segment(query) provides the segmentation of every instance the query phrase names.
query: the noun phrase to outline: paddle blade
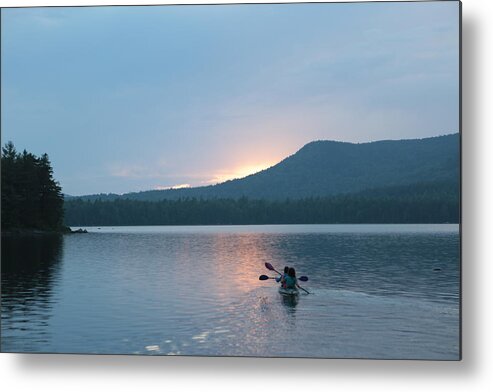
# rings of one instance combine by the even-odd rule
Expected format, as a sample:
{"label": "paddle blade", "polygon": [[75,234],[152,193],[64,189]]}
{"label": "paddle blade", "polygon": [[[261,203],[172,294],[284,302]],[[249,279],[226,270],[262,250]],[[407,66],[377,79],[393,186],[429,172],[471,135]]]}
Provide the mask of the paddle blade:
{"label": "paddle blade", "polygon": [[274,268],[271,264],[266,262],[265,264],[266,268],[272,271],[274,270]]}
{"label": "paddle blade", "polygon": [[304,282],[305,282],[309,280],[307,276],[302,276],[297,279]]}
{"label": "paddle blade", "polygon": [[268,280],[269,278],[268,276],[264,275],[260,275],[259,278],[259,280]]}

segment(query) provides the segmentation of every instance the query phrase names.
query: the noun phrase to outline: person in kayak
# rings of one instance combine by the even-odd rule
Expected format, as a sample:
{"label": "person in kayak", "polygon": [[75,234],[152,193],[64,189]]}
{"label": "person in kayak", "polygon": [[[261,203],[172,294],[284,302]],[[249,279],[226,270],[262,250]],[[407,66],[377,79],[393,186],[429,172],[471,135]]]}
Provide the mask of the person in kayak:
{"label": "person in kayak", "polygon": [[289,268],[287,276],[285,278],[285,287],[283,288],[290,289],[300,288],[297,282],[296,274],[295,269],[291,267],[292,268]]}
{"label": "person in kayak", "polygon": [[286,275],[287,277],[289,272],[289,268],[290,267],[286,266],[284,268],[284,273],[280,276],[276,278],[276,282],[281,283],[281,287],[284,288],[285,288],[286,285],[285,282]]}

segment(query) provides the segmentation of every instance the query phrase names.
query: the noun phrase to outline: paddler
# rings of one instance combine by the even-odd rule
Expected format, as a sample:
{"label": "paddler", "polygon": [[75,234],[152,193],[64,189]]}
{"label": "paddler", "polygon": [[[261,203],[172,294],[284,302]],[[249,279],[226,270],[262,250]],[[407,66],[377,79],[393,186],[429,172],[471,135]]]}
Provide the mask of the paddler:
{"label": "paddler", "polygon": [[288,269],[288,274],[286,275],[284,279],[285,285],[283,288],[290,289],[300,288],[300,287],[297,282],[296,274],[295,269],[291,267],[291,268]]}
{"label": "paddler", "polygon": [[284,273],[280,276],[276,278],[276,281],[281,283],[281,287],[284,288],[286,287],[285,279],[288,275],[289,271],[289,267],[287,266],[285,266],[284,269]]}

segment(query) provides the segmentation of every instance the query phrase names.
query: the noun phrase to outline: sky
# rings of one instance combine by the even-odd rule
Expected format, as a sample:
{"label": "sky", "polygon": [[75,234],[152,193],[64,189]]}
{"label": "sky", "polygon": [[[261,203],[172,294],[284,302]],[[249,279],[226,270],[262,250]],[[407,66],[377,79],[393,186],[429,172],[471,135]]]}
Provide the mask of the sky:
{"label": "sky", "polygon": [[274,165],[312,140],[335,140],[352,142],[429,137],[459,132],[459,4],[453,0],[440,2],[224,5],[208,6],[84,7],[1,9],[1,127],[2,145],[11,140],[19,151],[25,149],[37,155],[48,152],[57,178],[66,194],[121,193],[175,187],[208,185],[247,175]]}

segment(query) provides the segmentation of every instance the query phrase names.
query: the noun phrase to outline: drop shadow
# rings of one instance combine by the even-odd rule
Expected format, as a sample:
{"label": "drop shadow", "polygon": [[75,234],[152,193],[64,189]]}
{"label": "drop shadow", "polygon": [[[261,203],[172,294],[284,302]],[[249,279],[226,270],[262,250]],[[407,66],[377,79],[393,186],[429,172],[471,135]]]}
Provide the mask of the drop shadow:
{"label": "drop shadow", "polygon": [[274,373],[282,374],[287,372],[302,373],[306,376],[323,374],[329,376],[337,376],[352,375],[356,372],[361,376],[373,378],[399,379],[404,376],[415,375],[432,378],[446,376],[450,378],[459,377],[464,374],[465,368],[462,362],[430,361],[329,359],[269,358],[212,357],[155,357],[133,356],[78,355],[56,354],[13,354],[19,371],[27,376],[32,376],[37,373],[45,375],[51,373],[55,376],[60,373],[71,372],[96,375],[100,374],[117,376],[130,373],[140,375],[162,375],[185,376],[191,373],[198,377],[213,374],[244,375],[264,377],[271,377]]}
{"label": "drop shadow", "polygon": [[461,280],[462,302],[461,306],[463,362],[462,371],[470,373],[477,369],[477,360],[479,353],[478,337],[480,333],[478,319],[479,311],[478,306],[480,295],[478,288],[479,269],[480,229],[478,223],[481,219],[480,187],[481,183],[481,158],[477,152],[481,150],[481,136],[477,121],[479,114],[478,98],[479,90],[479,50],[478,46],[479,36],[479,22],[469,16],[463,17],[462,32],[462,158],[462,213]]}

